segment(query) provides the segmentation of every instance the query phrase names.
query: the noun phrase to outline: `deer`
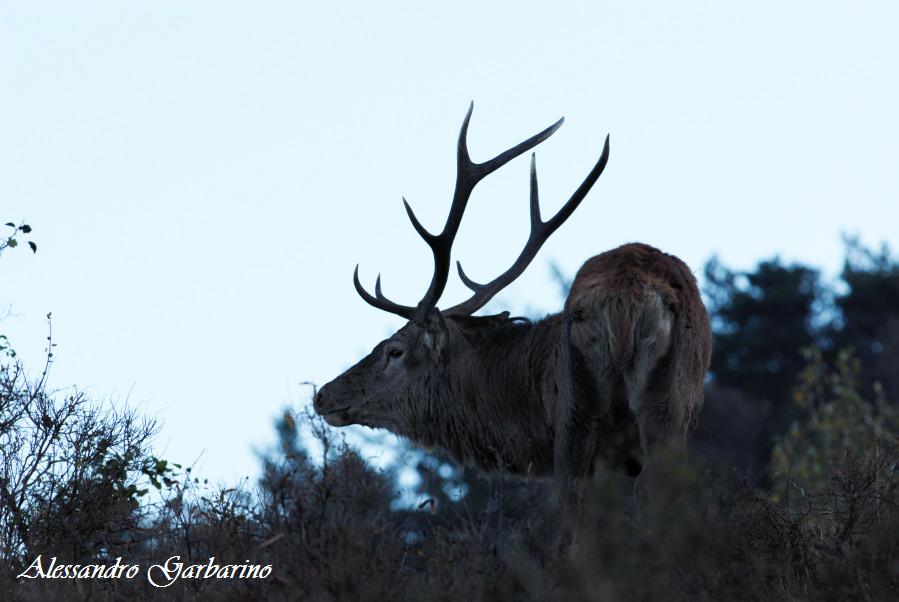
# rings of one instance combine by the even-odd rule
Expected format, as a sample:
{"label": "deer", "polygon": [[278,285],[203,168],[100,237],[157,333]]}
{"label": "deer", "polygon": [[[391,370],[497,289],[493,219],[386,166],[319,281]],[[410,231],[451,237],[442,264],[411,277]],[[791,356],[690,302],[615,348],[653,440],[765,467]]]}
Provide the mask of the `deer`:
{"label": "deer", "polygon": [[554,216],[544,222],[540,212],[535,152],[530,160],[530,233],[519,256],[506,271],[485,284],[470,279],[457,260],[458,277],[473,292],[469,299],[441,311],[437,306],[449,279],[452,246],[473,188],[484,178],[556,133],[565,118],[486,162],[474,163],[469,156],[467,134],[474,104],[470,104],[458,137],[456,183],[446,222],[438,235],[424,228],[404,197],[404,207],[412,226],[432,251],[434,267],[431,282],[421,300],[413,307],[393,302],[382,293],[380,273],[372,295],[360,284],[358,263],[353,274],[354,289],[370,306],[406,319],[406,324],[357,363],[313,394],[313,409],[331,426],[361,425],[382,428],[429,449],[442,449],[458,463],[472,465],[482,471],[556,480],[557,491],[569,505],[577,505],[583,482],[600,466],[635,477],[635,497],[657,451],[668,445],[683,446],[701,408],[711,349],[710,321],[692,272],[683,261],[644,243],[628,243],[588,259],[576,273],[562,311],[537,320],[513,317],[506,311],[493,315],[473,315],[524,272],[548,238],[570,217],[605,170],[609,155],[608,135],[598,160],[575,192]]}

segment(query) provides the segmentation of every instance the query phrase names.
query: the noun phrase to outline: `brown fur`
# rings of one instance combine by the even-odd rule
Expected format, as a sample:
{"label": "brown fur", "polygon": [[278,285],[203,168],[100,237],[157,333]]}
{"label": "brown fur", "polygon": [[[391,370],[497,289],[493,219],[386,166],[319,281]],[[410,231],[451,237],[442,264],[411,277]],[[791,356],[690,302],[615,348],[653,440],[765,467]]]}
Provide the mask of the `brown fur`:
{"label": "brown fur", "polygon": [[[711,333],[708,317],[691,271],[678,259],[645,244],[628,244],[590,259],[580,269],[572,285],[564,310],[569,351],[567,370],[573,384],[560,396],[557,416],[556,473],[564,483],[588,472],[597,458],[609,465],[634,472],[662,442],[683,443],[702,405],[703,381],[710,361]],[[602,445],[603,433],[618,444]],[[635,435],[639,436],[639,447],[635,446]]]}

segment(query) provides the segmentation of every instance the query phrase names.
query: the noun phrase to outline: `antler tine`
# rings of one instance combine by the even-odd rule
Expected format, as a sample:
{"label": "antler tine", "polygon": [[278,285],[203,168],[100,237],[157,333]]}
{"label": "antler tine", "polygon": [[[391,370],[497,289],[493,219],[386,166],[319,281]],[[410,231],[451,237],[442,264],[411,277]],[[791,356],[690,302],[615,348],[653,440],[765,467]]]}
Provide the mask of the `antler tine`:
{"label": "antler tine", "polygon": [[368,303],[374,307],[400,316],[408,319],[412,319],[416,308],[397,304],[383,296],[381,289],[380,273],[377,277],[374,296],[367,292],[360,282],[358,273],[359,265],[357,264],[354,273],[353,279],[355,288],[358,294]]}
{"label": "antler tine", "polygon": [[473,296],[464,302],[445,310],[445,314],[470,315],[488,303],[495,295],[518,277],[526,268],[546,241],[576,209],[602,173],[608,161],[609,151],[609,136],[606,136],[602,153],[598,161],[581,184],[566,203],[552,218],[545,222],[541,221],[535,159],[536,155],[532,154],[530,174],[530,220],[531,224],[529,237],[520,255],[509,269],[487,284],[479,284],[470,279],[464,272],[460,262],[456,262],[460,278],[466,286],[474,292]]}
{"label": "antler tine", "polygon": [[459,136],[457,154],[457,175],[452,204],[446,221],[440,235],[434,235],[423,227],[404,198],[405,208],[414,228],[431,248],[434,260],[434,271],[430,285],[417,307],[417,317],[422,320],[434,309],[446,286],[450,268],[451,248],[473,188],[480,180],[549,137],[562,125],[564,118],[544,130],[488,161],[481,163],[476,163],[471,160],[467,146],[467,133],[473,109],[473,101],[465,117]]}

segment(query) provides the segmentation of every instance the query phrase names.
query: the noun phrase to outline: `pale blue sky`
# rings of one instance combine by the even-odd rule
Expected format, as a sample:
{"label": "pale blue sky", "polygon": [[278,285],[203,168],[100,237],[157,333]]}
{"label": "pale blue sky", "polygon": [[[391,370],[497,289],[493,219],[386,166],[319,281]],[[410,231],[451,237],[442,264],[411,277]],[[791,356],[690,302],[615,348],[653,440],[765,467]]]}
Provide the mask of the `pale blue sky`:
{"label": "pale blue sky", "polygon": [[[607,2],[391,3],[216,2],[5,2],[0,5],[0,219],[29,220],[40,251],[10,253],[0,261],[1,299],[16,314],[1,324],[29,365],[37,369],[48,310],[53,312],[57,357],[52,383],[60,387],[77,384],[98,398],[126,398],[165,423],[157,447],[172,461],[190,462],[205,451],[202,473],[229,480],[257,470],[253,452],[273,442],[272,420],[282,406],[308,403],[301,381],[327,382],[401,323],[363,303],[353,291],[351,275],[357,261],[367,285],[382,271],[386,293],[399,302],[415,303],[430,278],[430,254],[409,225],[399,198],[404,194],[426,226],[440,228],[452,190],[456,134],[470,100],[476,101],[469,139],[474,160],[486,159],[565,116],[564,128],[537,150],[545,215],[563,202],[596,160],[606,133],[611,133],[611,159],[605,173],[573,218],[557,232],[525,275],[494,302],[493,308],[556,310],[562,305],[546,264],[552,259],[571,274],[587,257],[627,241],[641,240],[680,256],[697,271],[713,252],[737,268],[777,253],[836,272],[842,257],[841,231],[860,233],[866,243],[899,245],[899,116],[899,10],[893,2],[615,3]],[[527,160],[521,157],[478,186],[454,249],[474,279],[488,280],[514,260],[527,235]],[[445,297],[453,303],[466,293],[454,278]]]}

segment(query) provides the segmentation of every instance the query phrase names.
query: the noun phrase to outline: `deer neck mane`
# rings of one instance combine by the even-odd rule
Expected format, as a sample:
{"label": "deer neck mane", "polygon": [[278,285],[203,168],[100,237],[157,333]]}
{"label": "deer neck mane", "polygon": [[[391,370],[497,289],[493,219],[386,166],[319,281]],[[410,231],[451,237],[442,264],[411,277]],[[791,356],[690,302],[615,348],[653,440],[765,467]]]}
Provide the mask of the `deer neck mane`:
{"label": "deer neck mane", "polygon": [[550,418],[554,410],[554,399],[547,395],[552,386],[560,329],[561,317],[554,314],[536,322],[508,321],[484,332],[456,333],[465,338],[447,360],[447,377],[437,393],[439,413],[423,416],[411,439],[430,447],[443,448],[460,463],[473,465],[482,470],[506,472],[523,475],[546,475],[552,472],[553,435]]}

